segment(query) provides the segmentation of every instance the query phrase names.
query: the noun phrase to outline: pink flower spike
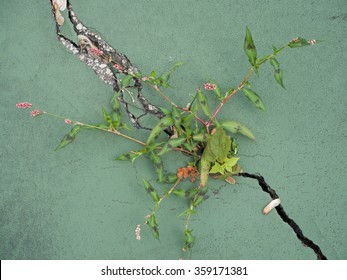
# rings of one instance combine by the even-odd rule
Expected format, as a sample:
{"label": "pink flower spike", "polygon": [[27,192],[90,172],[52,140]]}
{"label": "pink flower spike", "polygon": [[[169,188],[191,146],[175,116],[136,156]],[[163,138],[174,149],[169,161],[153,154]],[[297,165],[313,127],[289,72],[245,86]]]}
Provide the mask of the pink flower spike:
{"label": "pink flower spike", "polygon": [[69,119],[65,119],[65,123],[69,125],[73,122]]}
{"label": "pink flower spike", "polygon": [[116,63],[117,64],[115,64],[112,66],[120,72],[122,72],[123,69],[122,66]]}
{"label": "pink flower spike", "polygon": [[100,50],[96,48],[90,48],[88,51],[92,54],[96,55],[97,56],[103,55],[103,52]]}
{"label": "pink flower spike", "polygon": [[215,90],[216,89],[216,85],[212,83],[205,83],[204,86],[205,89],[208,90]]}
{"label": "pink flower spike", "polygon": [[18,108],[28,108],[32,107],[32,104],[27,102],[19,102],[21,103],[17,103],[16,106]]}
{"label": "pink flower spike", "polygon": [[43,113],[43,111],[39,110],[35,110],[31,111],[30,115],[33,117],[35,117]]}

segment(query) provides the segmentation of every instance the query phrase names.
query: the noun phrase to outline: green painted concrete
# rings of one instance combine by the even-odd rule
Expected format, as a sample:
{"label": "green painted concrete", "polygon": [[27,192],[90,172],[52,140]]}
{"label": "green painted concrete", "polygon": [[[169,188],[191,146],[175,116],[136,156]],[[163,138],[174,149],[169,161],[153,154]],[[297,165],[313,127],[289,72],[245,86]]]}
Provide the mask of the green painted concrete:
{"label": "green painted concrete", "polygon": [[[237,96],[222,112],[223,116],[246,123],[257,136],[256,143],[239,136],[241,163],[245,170],[262,174],[273,188],[277,190],[289,215],[300,225],[307,236],[316,242],[330,259],[347,259],[346,190],[347,84],[346,80],[347,2],[343,0],[296,1],[178,0],[125,1],[115,0],[93,1],[72,1],[78,15],[85,23],[99,32],[144,72],[154,69],[165,70],[175,61],[187,61],[186,65],[173,77],[172,99],[185,105],[198,86],[210,78],[217,79],[223,87],[236,86],[248,71],[248,62],[243,50],[243,39],[246,25],[251,29],[259,54],[263,54],[297,36],[325,40],[317,46],[286,51],[279,59],[284,71],[285,92],[275,83],[270,66],[263,67],[259,78],[253,76],[252,81],[268,109],[265,113],[258,111],[242,96]],[[62,121],[46,117],[29,118],[29,112],[14,108],[17,102],[30,101],[37,108],[87,122],[102,120],[101,107],[107,104],[112,94],[111,88],[104,84],[84,65],[62,47],[56,39],[49,1],[31,1],[29,5],[14,1],[2,1],[0,10],[1,42],[0,63],[1,115],[0,232],[0,259],[178,259],[183,222],[176,216],[185,209],[185,202],[174,199],[164,205],[158,216],[162,241],[155,241],[143,225],[141,242],[135,239],[135,228],[151,210],[152,203],[140,183],[143,177],[155,182],[155,176],[146,159],[140,159],[134,167],[127,163],[113,161],[113,157],[137,147],[118,138],[91,131],[82,132],[74,144],[58,152],[52,151],[69,127]],[[315,259],[311,250],[302,246],[288,226],[274,212],[265,217],[260,211],[270,200],[252,180],[239,179],[237,185],[211,184],[211,194],[191,222],[198,239],[192,258],[197,259]],[[151,101],[162,102],[157,96],[150,96]]]}

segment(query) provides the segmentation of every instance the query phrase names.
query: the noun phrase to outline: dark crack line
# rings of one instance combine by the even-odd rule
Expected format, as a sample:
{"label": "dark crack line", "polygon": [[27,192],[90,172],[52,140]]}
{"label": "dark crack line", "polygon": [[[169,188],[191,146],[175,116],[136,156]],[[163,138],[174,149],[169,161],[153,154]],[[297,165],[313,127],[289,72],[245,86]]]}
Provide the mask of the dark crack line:
{"label": "dark crack line", "polygon": [[[291,227],[295,233],[297,237],[302,243],[303,245],[308,247],[312,249],[316,255],[318,260],[327,260],[326,256],[323,254],[319,246],[305,236],[300,228],[297,223],[288,216],[281,204],[280,205],[276,207],[276,210],[281,219]],[[269,194],[272,199],[276,199],[279,198],[275,190],[272,189],[266,182],[264,178],[260,175],[252,174],[243,172],[238,174],[238,176],[240,176],[257,180],[263,191]]]}

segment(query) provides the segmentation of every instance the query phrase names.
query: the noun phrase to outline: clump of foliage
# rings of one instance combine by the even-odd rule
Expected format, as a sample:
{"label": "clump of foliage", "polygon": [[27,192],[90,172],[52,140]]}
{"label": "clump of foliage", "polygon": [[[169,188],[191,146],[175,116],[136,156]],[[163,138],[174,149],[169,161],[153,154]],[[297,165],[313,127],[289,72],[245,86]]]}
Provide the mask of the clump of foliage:
{"label": "clump of foliage", "polygon": [[[112,110],[103,109],[104,124],[88,124],[64,118],[67,124],[73,125],[72,129],[62,139],[56,150],[63,148],[74,141],[79,132],[83,129],[94,129],[113,134],[138,144],[139,148],[117,156],[118,160],[134,162],[141,156],[146,156],[152,163],[158,178],[157,183],[152,184],[144,177],[143,182],[144,189],[154,202],[153,210],[145,218],[145,222],[155,238],[160,239],[160,223],[157,219],[157,212],[161,204],[172,196],[180,197],[188,202],[187,209],[178,216],[185,218],[182,235],[182,253],[191,252],[196,240],[193,230],[190,225],[191,216],[195,214],[201,204],[205,202],[209,191],[209,180],[213,179],[225,181],[234,185],[236,176],[242,176],[256,179],[261,183],[262,177],[245,173],[239,163],[238,144],[233,136],[238,133],[255,141],[255,136],[246,126],[237,121],[226,119],[219,119],[219,113],[232,97],[240,91],[258,109],[265,111],[265,106],[261,98],[252,86],[250,79],[253,73],[257,74],[265,63],[269,63],[273,69],[275,81],[284,89],[283,71],[277,58],[286,49],[314,45],[317,41],[295,38],[280,48],[274,47],[271,53],[263,56],[259,56],[250,31],[247,27],[244,42],[244,49],[250,64],[250,68],[242,81],[237,85],[226,88],[221,86],[215,81],[209,81],[198,88],[194,97],[187,106],[174,103],[166,93],[165,89],[170,87],[170,77],[183,63],[176,63],[171,70],[159,75],[153,70],[148,76],[141,73],[125,73],[121,80],[119,90],[115,92],[110,102]],[[167,107],[162,109],[164,115],[150,131],[146,143],[126,134],[128,126],[122,117],[120,95],[125,92],[133,96],[131,91],[139,80],[152,89],[167,102]],[[176,170],[166,173],[164,167],[164,155],[171,152],[182,153],[185,164]],[[269,192],[273,199],[278,197],[266,183],[262,181],[264,191]],[[219,102],[217,108],[211,108],[209,98],[214,98]],[[44,114],[57,116],[40,110],[33,110],[32,115]],[[190,187],[182,187],[182,182],[190,180]],[[138,239],[140,239],[138,226],[136,233]],[[282,206],[278,206],[279,211],[283,210]]]}

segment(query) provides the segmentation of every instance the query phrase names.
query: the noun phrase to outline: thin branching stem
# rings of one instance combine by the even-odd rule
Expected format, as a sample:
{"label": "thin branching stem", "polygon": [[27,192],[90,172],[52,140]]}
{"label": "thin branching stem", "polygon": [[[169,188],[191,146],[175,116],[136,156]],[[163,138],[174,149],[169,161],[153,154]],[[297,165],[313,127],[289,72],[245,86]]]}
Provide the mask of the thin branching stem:
{"label": "thin branching stem", "polygon": [[251,67],[246,76],[236,89],[235,89],[227,96],[223,99],[218,107],[212,115],[210,119],[205,125],[207,128],[211,125],[212,121],[216,118],[217,114],[219,113],[221,109],[228,100],[232,97],[240,90],[241,90],[249,79],[251,75],[254,70],[254,66],[252,67]]}
{"label": "thin branching stem", "polygon": [[158,202],[157,202],[153,210],[152,214],[154,214],[159,207],[163,200],[167,198],[169,195],[170,197],[170,195],[180,182],[181,180],[181,178],[178,178],[174,184],[170,189],[170,190],[165,193],[162,197],[161,196]]}

